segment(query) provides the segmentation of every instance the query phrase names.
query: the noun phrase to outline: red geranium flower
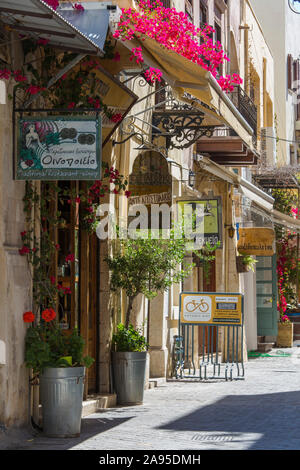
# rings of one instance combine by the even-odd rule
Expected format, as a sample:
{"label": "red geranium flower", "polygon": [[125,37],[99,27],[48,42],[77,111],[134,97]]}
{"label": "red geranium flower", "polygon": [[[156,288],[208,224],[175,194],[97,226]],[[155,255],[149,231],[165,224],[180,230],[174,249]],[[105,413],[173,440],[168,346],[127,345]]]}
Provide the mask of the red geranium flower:
{"label": "red geranium flower", "polygon": [[35,317],[35,316],[32,311],[28,311],[23,314],[23,321],[26,323],[32,323],[34,321]]}
{"label": "red geranium flower", "polygon": [[42,313],[42,319],[46,321],[46,322],[50,322],[51,321],[56,317],[56,312],[51,308],[47,308],[49,309],[45,309]]}
{"label": "red geranium flower", "polygon": [[24,246],[20,249],[19,250],[19,254],[21,255],[28,254],[30,252],[30,248],[26,246]]}

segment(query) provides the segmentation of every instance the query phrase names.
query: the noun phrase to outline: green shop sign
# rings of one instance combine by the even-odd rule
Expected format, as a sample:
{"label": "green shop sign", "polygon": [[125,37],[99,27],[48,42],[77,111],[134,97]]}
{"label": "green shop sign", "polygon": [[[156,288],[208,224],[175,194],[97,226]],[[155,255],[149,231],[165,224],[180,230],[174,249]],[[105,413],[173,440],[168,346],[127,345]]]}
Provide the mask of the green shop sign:
{"label": "green shop sign", "polygon": [[94,118],[88,117],[51,117],[43,118],[39,117],[19,119],[18,124],[18,140],[17,157],[15,173],[15,179],[20,180],[93,180],[101,178],[101,117]]}

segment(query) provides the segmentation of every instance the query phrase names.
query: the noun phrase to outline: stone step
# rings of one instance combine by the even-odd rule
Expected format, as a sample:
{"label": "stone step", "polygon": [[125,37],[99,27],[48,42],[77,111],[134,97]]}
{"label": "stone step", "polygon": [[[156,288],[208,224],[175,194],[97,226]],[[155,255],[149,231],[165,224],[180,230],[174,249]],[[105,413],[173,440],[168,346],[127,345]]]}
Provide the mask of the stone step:
{"label": "stone step", "polygon": [[258,343],[258,351],[261,352],[267,352],[271,351],[275,344],[276,343]]}
{"label": "stone step", "polygon": [[100,409],[103,409],[116,407],[116,394],[99,394],[92,396],[88,397],[88,399],[83,401],[82,417],[83,417],[96,412]]}

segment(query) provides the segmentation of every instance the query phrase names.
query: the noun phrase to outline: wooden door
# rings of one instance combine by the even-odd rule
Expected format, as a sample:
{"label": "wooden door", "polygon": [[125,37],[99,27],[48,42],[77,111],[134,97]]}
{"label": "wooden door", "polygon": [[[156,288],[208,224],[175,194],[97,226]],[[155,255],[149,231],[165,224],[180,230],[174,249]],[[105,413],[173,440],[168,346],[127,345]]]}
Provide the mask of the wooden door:
{"label": "wooden door", "polygon": [[277,284],[276,261],[276,255],[268,257],[257,257],[256,272],[257,305],[257,332],[258,336],[277,336],[277,321],[278,317],[277,306]]}

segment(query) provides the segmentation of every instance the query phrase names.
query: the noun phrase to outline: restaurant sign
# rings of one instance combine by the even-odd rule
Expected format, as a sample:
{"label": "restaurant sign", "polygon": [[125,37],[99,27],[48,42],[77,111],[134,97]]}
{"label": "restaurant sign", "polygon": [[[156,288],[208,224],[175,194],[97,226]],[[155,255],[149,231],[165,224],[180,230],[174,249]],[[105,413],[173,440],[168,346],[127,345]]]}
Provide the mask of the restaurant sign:
{"label": "restaurant sign", "polygon": [[39,117],[19,119],[18,126],[18,140],[17,159],[15,167],[15,179],[20,180],[91,180],[100,179],[101,175],[101,117],[94,118],[88,117],[49,117]]}
{"label": "restaurant sign", "polygon": [[275,233],[272,228],[260,227],[248,227],[244,228],[239,228],[238,232],[239,236],[237,247],[238,251],[243,255],[270,256],[275,255]]}

